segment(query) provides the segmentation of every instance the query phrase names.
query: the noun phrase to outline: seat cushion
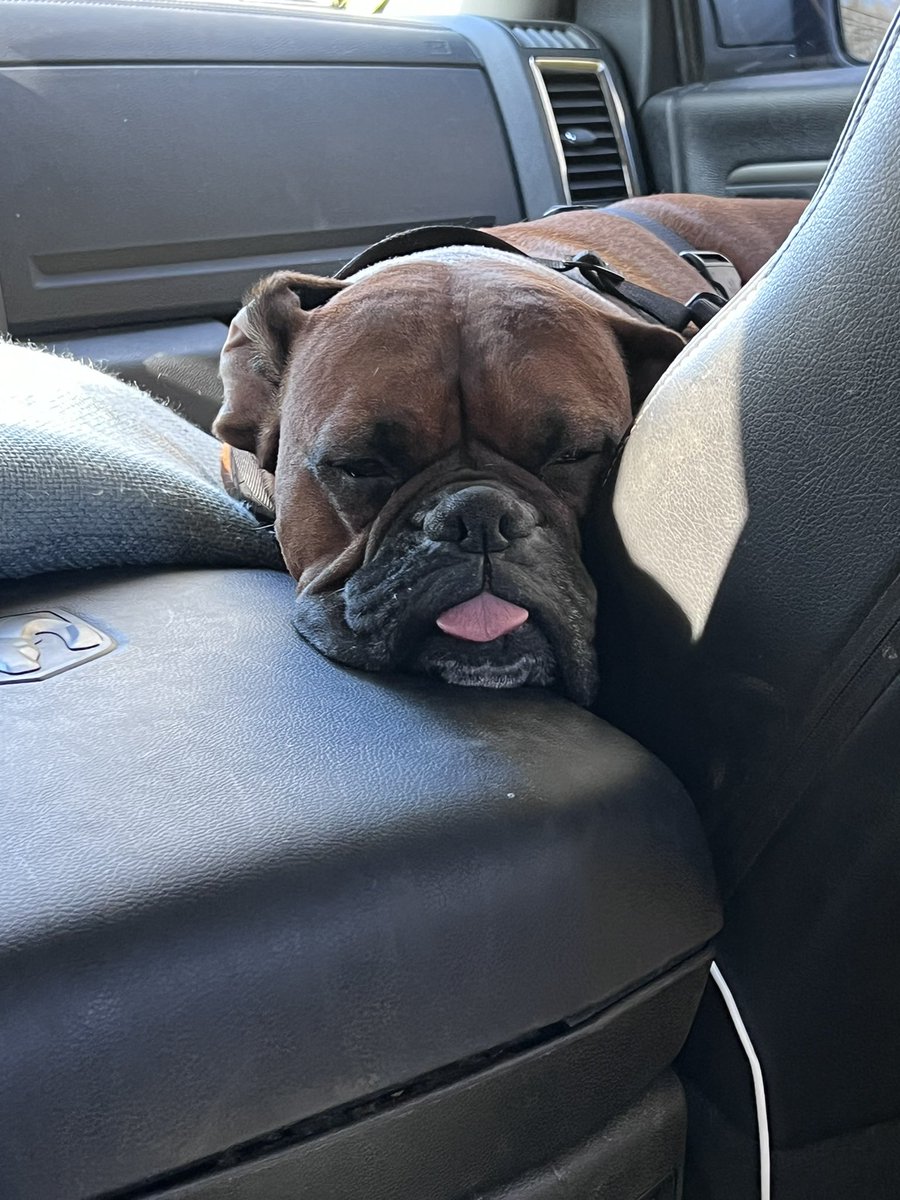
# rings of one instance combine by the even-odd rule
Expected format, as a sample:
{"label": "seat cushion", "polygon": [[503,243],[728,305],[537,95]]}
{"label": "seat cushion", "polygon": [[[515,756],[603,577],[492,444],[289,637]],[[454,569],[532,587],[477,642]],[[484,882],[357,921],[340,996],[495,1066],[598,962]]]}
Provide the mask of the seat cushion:
{"label": "seat cushion", "polygon": [[221,447],[216,440],[133,386],[80,362],[0,339],[0,579],[29,577],[53,571],[104,567],[193,565],[280,568],[283,560],[271,529],[261,526],[246,507],[223,490],[219,460]]}
{"label": "seat cushion", "polygon": [[564,701],[534,690],[491,693],[351,672],[327,662],[298,639],[290,625],[292,582],[279,572],[209,570],[136,575],[59,576],[20,582],[4,593],[4,614],[63,609],[112,637],[116,648],[59,674],[0,685],[3,870],[0,874],[0,1149],[7,1196],[71,1199],[119,1188],[528,1036],[556,1022],[596,1011],[694,955],[718,928],[718,910],[703,842],[689,801],[666,770],[625,736]]}

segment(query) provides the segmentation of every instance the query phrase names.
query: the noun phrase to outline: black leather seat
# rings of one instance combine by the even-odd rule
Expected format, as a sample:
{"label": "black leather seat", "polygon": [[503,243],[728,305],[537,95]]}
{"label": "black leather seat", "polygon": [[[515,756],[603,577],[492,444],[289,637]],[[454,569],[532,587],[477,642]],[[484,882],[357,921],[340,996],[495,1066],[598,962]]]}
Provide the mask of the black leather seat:
{"label": "black leather seat", "polygon": [[[62,609],[114,638],[116,648],[57,675],[0,685],[2,809],[0,819],[0,1192],[5,1200],[55,1200],[118,1196],[422,1200],[486,1194],[517,1180],[517,1195],[606,1196],[631,1200],[675,1183],[684,1135],[683,1095],[669,1068],[688,1031],[704,982],[719,914],[705,845],[691,804],[668,772],[629,739],[569,704],[533,690],[501,695],[358,674],[333,666],[298,640],[290,626],[293,582],[275,571],[199,571],[36,578],[5,589],[1,615]],[[70,664],[78,657],[48,633],[40,652]]]}
{"label": "black leather seat", "polygon": [[[900,61],[896,23],[861,94],[823,186],[789,243],[734,303],[694,342],[653,394],[635,426],[618,477],[609,541],[619,565],[603,616],[608,688],[602,711],[657,751],[686,781],[701,810],[727,903],[725,931],[716,953],[762,1063],[772,1144],[773,1194],[780,1200],[887,1200],[900,1192],[900,948],[900,674],[900,288],[900,200],[898,196]],[[692,1200],[758,1197],[757,1121],[748,1065],[718,995],[709,994],[681,1065],[692,1100],[688,1194]]]}

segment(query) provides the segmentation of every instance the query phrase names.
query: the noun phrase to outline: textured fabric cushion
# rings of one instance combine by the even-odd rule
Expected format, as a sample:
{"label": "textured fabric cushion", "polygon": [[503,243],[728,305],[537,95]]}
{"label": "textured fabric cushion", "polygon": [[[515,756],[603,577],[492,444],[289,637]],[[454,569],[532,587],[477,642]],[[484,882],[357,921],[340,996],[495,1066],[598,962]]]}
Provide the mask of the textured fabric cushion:
{"label": "textured fabric cushion", "polygon": [[19,578],[57,570],[132,565],[230,565],[276,567],[282,562],[272,531],[262,529],[245,507],[227,495],[220,484],[217,442],[139,390],[85,365],[26,346],[0,340],[0,578]]}

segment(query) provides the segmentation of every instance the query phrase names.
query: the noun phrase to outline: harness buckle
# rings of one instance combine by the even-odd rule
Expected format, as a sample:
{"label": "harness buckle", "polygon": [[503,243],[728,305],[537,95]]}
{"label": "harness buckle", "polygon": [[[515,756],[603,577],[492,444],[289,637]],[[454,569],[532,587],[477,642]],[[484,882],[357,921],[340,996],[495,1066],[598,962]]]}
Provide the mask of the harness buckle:
{"label": "harness buckle", "polygon": [[685,307],[694,323],[699,329],[704,326],[727,304],[727,299],[717,293],[701,292],[696,294],[686,303]]}
{"label": "harness buckle", "polygon": [[686,250],[680,252],[680,256],[709,281],[725,300],[731,299],[740,289],[742,285],[741,277],[731,260],[718,252]]}
{"label": "harness buckle", "polygon": [[600,290],[609,290],[610,286],[615,287],[622,283],[625,277],[614,269],[607,262],[594,252],[586,251],[573,256],[570,261],[581,273],[585,278]]}

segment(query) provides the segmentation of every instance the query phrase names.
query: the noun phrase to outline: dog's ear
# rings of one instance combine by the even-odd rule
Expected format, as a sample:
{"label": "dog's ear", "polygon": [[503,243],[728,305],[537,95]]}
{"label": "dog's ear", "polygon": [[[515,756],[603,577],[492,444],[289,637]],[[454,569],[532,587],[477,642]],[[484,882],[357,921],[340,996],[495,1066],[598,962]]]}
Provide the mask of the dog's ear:
{"label": "dog's ear", "polygon": [[668,327],[620,315],[611,318],[611,324],[622,351],[628,372],[631,394],[632,410],[635,414],[667,368],[685,346],[685,339]]}
{"label": "dog's ear", "polygon": [[342,281],[282,271],[261,280],[246,296],[244,306],[233,319],[220,358],[220,374],[224,387],[224,402],[213,425],[213,434],[230,445],[254,453],[263,469],[274,473],[277,457],[280,420],[280,383],[294,341],[309,318],[309,310],[320,307],[347,285]]}

